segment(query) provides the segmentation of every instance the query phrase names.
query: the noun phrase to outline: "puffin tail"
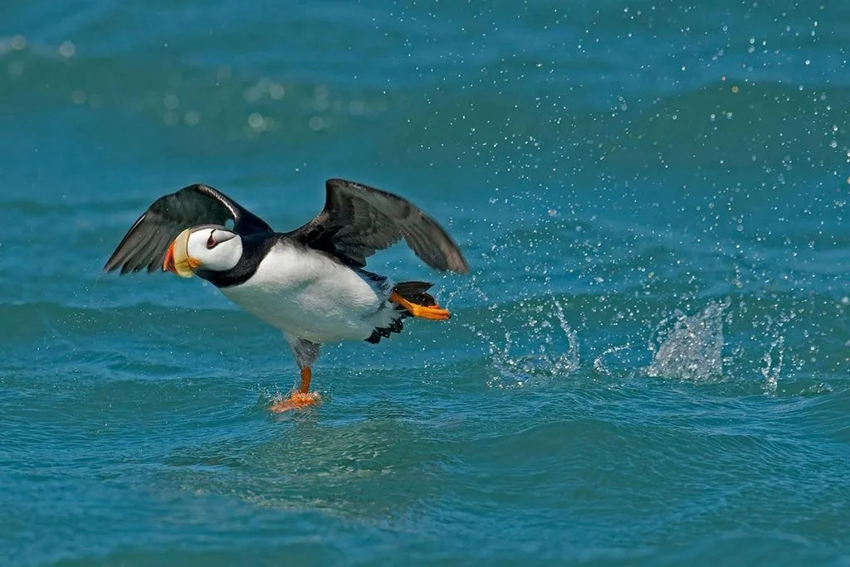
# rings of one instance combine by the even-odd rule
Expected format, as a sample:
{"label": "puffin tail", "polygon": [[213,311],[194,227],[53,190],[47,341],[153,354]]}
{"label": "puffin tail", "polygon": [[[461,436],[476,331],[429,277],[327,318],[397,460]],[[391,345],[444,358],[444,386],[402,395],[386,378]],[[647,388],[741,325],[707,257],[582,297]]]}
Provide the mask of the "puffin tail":
{"label": "puffin tail", "polygon": [[392,324],[386,327],[376,328],[370,337],[364,340],[373,343],[378,343],[382,337],[389,337],[391,333],[401,333],[403,326],[402,319],[411,316],[434,320],[446,320],[450,318],[449,311],[440,307],[432,295],[426,292],[434,284],[419,281],[397,282],[388,300],[395,304],[399,314]]}

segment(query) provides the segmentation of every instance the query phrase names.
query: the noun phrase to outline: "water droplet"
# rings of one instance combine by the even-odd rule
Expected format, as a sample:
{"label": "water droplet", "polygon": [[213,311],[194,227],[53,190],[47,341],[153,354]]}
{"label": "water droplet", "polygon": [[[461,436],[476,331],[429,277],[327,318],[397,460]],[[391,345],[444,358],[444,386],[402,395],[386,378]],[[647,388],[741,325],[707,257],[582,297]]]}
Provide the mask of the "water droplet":
{"label": "water droplet", "polygon": [[315,131],[319,131],[323,129],[325,125],[324,119],[318,116],[312,116],[309,121],[309,127]]}
{"label": "water droplet", "polygon": [[177,109],[179,105],[179,98],[174,94],[169,94],[164,97],[164,104],[165,108],[172,111]]}
{"label": "water droplet", "polygon": [[76,48],[74,43],[70,41],[65,41],[58,47],[58,52],[62,57],[69,58],[73,57],[75,53]]}
{"label": "water droplet", "polygon": [[189,127],[193,127],[198,125],[200,121],[201,117],[200,112],[194,110],[187,112],[184,116],[184,123]]}
{"label": "water droplet", "polygon": [[25,37],[21,35],[17,35],[12,37],[9,41],[9,47],[14,51],[20,51],[25,48],[27,43]]}
{"label": "water droplet", "polygon": [[261,114],[257,113],[251,113],[248,118],[248,125],[256,132],[261,132],[267,130],[267,122],[265,118]]}
{"label": "water droplet", "polygon": [[280,84],[274,83],[269,86],[269,96],[274,100],[280,100],[284,98],[286,91],[285,87]]}
{"label": "water droplet", "polygon": [[349,113],[353,115],[358,116],[363,114],[365,109],[363,103],[358,100],[353,100],[348,104]]}

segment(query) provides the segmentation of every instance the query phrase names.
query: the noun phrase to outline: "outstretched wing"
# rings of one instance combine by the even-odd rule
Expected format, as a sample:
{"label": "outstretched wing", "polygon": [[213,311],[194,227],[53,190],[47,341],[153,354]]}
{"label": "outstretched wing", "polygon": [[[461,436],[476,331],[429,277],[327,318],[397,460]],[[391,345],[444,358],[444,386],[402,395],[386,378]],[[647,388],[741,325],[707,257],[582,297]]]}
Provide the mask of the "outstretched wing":
{"label": "outstretched wing", "polygon": [[229,219],[234,223],[233,231],[241,235],[259,232],[272,232],[271,228],[262,220],[216,189],[200,184],[195,184],[158,199],[147,209],[129,230],[103,268],[108,272],[120,268],[121,274],[139,271],[145,268],[150,272],[160,269],[168,247],[175,238],[185,229],[206,224],[225,225]]}
{"label": "outstretched wing", "polygon": [[365,266],[367,258],[375,252],[389,247],[403,238],[416,255],[434,269],[468,274],[469,267],[458,247],[436,221],[408,201],[399,196],[354,182],[338,179],[331,179],[326,182],[326,205],[318,216],[303,226],[285,235],[313,248],[324,251],[337,257],[347,264],[359,267]]}

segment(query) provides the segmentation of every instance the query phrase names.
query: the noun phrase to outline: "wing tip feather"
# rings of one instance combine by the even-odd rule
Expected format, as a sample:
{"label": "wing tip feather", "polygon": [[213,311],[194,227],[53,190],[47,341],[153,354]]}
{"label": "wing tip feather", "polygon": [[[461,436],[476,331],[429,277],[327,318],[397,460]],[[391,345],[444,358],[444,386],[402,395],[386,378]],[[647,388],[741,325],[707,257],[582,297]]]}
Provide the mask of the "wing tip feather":
{"label": "wing tip feather", "polygon": [[470,273],[470,269],[468,264],[465,259],[461,258],[461,263],[451,266],[450,267],[450,271],[462,275],[466,275]]}

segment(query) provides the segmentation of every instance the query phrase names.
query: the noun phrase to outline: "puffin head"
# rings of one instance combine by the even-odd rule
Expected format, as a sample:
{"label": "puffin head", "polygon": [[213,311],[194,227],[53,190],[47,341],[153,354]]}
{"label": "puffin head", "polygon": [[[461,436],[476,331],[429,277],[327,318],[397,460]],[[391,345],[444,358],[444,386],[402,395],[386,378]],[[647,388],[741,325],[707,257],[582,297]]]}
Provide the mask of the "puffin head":
{"label": "puffin head", "polygon": [[192,277],[198,269],[215,272],[222,272],[234,268],[242,257],[243,248],[240,236],[224,227],[216,226],[205,226],[187,229],[180,233],[168,248],[163,263],[163,270],[169,271],[185,278]]}

